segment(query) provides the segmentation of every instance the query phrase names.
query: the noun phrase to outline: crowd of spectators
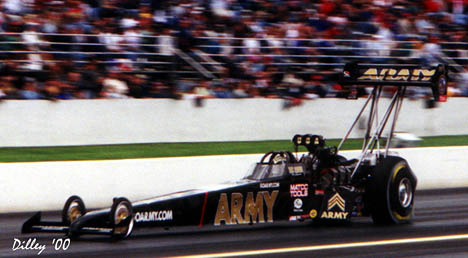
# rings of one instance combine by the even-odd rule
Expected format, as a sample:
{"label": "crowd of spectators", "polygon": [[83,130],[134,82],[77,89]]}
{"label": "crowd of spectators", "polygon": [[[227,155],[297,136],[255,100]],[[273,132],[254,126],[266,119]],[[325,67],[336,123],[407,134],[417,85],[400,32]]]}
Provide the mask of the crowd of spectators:
{"label": "crowd of spectators", "polygon": [[[0,14],[0,99],[47,99],[130,98],[232,98],[267,97],[288,99],[287,105],[297,105],[303,98],[340,97],[345,94],[333,80],[333,73],[291,70],[291,66],[279,64],[343,63],[347,54],[363,56],[370,62],[402,62],[402,56],[425,65],[456,57],[460,62],[460,80],[452,86],[450,95],[468,96],[468,73],[464,68],[468,61],[468,29],[468,1],[464,0],[316,0],[65,0],[3,0]],[[196,61],[209,59],[220,67],[206,67],[216,71],[215,79],[200,77],[192,80],[174,72],[188,65],[177,55],[178,51],[188,54],[189,59]],[[449,57],[442,51],[441,42],[462,42],[451,50]],[[347,40],[346,51],[342,55],[334,47],[342,47],[337,40]],[[160,65],[168,64],[169,70],[157,73]]]}

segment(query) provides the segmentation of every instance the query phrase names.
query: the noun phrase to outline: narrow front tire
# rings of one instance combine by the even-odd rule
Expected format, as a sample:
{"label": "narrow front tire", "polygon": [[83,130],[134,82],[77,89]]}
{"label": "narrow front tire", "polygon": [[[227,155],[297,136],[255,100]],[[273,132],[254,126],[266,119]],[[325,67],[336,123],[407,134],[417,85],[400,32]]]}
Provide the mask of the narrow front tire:
{"label": "narrow front tire", "polygon": [[79,196],[75,195],[74,195],[70,197],[69,197],[66,202],[62,210],[62,220],[63,224],[68,225],[70,225],[76,220],[80,217],[86,214],[86,209],[83,201]]}
{"label": "narrow front tire", "polygon": [[115,198],[111,208],[110,215],[110,222],[113,227],[112,234],[112,238],[117,240],[121,240],[129,237],[132,232],[134,223],[133,212],[133,208],[129,200],[125,198]]}

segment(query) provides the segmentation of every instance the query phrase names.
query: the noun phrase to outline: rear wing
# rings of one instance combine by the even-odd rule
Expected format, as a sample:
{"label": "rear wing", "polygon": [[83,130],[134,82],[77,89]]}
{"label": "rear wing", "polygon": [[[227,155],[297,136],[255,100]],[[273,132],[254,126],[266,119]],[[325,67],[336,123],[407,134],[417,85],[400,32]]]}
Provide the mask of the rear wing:
{"label": "rear wing", "polygon": [[340,84],[346,87],[377,86],[407,86],[430,87],[432,90],[433,96],[435,101],[445,102],[447,98],[447,91],[448,69],[447,65],[440,64],[435,66],[404,65],[392,64],[386,64],[382,65],[378,64],[359,64],[354,62],[345,64],[343,72],[340,76]]}

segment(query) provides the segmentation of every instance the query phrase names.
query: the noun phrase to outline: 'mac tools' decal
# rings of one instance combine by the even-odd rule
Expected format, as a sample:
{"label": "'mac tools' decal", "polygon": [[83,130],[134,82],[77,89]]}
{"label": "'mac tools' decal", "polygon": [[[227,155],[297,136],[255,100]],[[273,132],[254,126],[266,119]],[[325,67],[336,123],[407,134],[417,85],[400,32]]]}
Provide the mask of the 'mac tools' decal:
{"label": "'mac tools' decal", "polygon": [[291,197],[307,197],[308,195],[308,184],[304,183],[306,184],[291,184],[290,187],[290,193]]}
{"label": "'mac tools' decal", "polygon": [[[219,226],[223,220],[226,225],[256,223],[265,223],[264,208],[264,201],[267,208],[267,222],[273,222],[273,208],[279,192],[277,189],[270,194],[268,191],[261,191],[257,193],[256,198],[252,192],[247,193],[244,206],[244,196],[240,193],[231,193],[231,202],[229,206],[228,195],[225,193],[221,193],[220,196],[214,222],[214,226]],[[242,215],[242,208],[244,212]]]}
{"label": "'mac tools' decal", "polygon": [[357,80],[376,80],[399,81],[429,81],[436,72],[436,69],[393,69],[385,68],[381,69],[373,68],[368,68]]}

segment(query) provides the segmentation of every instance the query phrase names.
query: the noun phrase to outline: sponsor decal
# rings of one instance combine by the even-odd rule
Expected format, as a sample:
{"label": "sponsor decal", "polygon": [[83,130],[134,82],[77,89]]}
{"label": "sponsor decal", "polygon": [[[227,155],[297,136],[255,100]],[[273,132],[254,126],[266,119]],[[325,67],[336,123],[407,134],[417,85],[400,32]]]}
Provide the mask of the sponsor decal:
{"label": "sponsor decal", "polygon": [[[257,192],[255,199],[253,192],[248,192],[245,201],[242,193],[231,193],[230,204],[229,202],[227,193],[221,193],[219,198],[218,205],[214,222],[214,226],[219,226],[223,222],[227,225],[240,224],[273,222],[273,210],[276,199],[279,193],[278,189],[271,192],[265,191]],[[264,202],[267,209],[266,219],[265,221],[264,206]]]}
{"label": "sponsor decal", "polygon": [[321,218],[328,219],[345,219],[347,218],[348,212],[340,212],[328,211],[324,211],[321,216]]}
{"label": "sponsor decal", "polygon": [[303,220],[308,218],[309,215],[305,214],[307,215],[297,215],[289,216],[289,221],[303,221]]}
{"label": "sponsor decal", "polygon": [[302,205],[303,207],[303,201],[299,198],[298,198],[294,200],[294,210],[292,211],[297,212],[303,212]]}
{"label": "sponsor decal", "polygon": [[173,211],[171,210],[163,210],[161,211],[157,211],[141,212],[137,212],[134,217],[136,223],[137,222],[145,222],[164,221],[171,221],[173,218]]}
{"label": "sponsor decal", "polygon": [[436,72],[436,69],[394,69],[384,68],[380,69],[376,68],[369,68],[363,73],[364,74],[357,79],[362,80],[375,80],[398,81],[429,81]]}
{"label": "sponsor decal", "polygon": [[262,189],[273,188],[277,188],[281,185],[280,184],[279,182],[270,182],[268,183],[260,183],[260,188]]}
{"label": "sponsor decal", "polygon": [[303,219],[301,215],[294,215],[289,217],[289,221],[302,221]]}
{"label": "sponsor decal", "polygon": [[309,216],[313,219],[317,217],[317,210],[313,209],[309,212]]}
{"label": "sponsor decal", "polygon": [[291,185],[290,186],[290,193],[291,197],[307,197],[308,195],[308,184],[293,184]]}
{"label": "sponsor decal", "polygon": [[289,173],[294,175],[296,174],[300,174],[304,173],[304,171],[302,165],[291,165],[293,166],[288,166]]}
{"label": "sponsor decal", "polygon": [[320,189],[315,189],[315,195],[324,195],[324,190]]}
{"label": "sponsor decal", "polygon": [[294,206],[297,210],[298,209],[302,208],[303,203],[301,199],[297,198],[297,200],[296,198],[294,202]]}
{"label": "sponsor decal", "polygon": [[331,197],[328,201],[328,210],[330,210],[335,206],[339,208],[340,210],[345,211],[345,200],[338,194],[340,193],[337,193]]}
{"label": "sponsor decal", "polygon": [[[338,194],[340,193],[335,193],[328,201],[328,206],[327,211],[322,212],[320,218],[325,219],[346,219],[348,215],[348,212],[345,212],[345,200]],[[334,208],[339,210],[341,211],[329,211]]]}

